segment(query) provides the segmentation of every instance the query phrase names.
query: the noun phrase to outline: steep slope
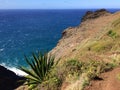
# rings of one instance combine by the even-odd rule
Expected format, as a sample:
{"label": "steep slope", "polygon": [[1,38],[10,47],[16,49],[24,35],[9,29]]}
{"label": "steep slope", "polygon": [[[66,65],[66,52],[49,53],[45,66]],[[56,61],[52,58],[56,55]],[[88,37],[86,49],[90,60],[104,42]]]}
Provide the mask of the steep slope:
{"label": "steep slope", "polygon": [[[59,57],[62,64],[63,63],[66,61],[71,60],[77,60],[85,62],[92,60],[98,61],[102,61],[108,63],[113,63],[110,65],[115,66],[119,66],[120,64],[120,12],[113,13],[113,14],[108,12],[108,11],[101,9],[103,10],[100,10],[93,12],[88,11],[85,16],[84,16],[80,25],[76,27],[70,27],[63,31],[65,32],[62,33],[62,37],[59,41],[57,45],[51,52],[53,54],[55,54],[57,60]],[[85,90],[95,90],[99,88],[101,88],[98,90],[119,90],[120,79],[113,77],[119,75],[120,70],[114,68],[113,71],[110,71],[102,74],[101,79],[102,77],[102,81],[98,80],[99,81],[95,81],[93,80]],[[83,73],[80,77],[76,82],[70,83],[64,82],[63,87],[62,85],[62,90],[80,90],[84,89],[82,88],[86,82],[87,75]],[[107,76],[110,75],[112,76]],[[104,86],[106,85],[107,87]]]}
{"label": "steep slope", "polygon": [[[108,56],[119,54],[120,46],[119,48],[119,43],[120,27],[120,12],[117,12],[113,14],[106,12],[106,14],[104,10],[100,12],[104,14],[102,14],[98,11],[97,11],[90,16],[88,19],[89,14],[87,12],[88,16],[86,14],[83,19],[83,21],[79,26],[75,27],[70,27],[65,30],[62,34],[63,34],[62,38],[60,39],[58,44],[57,45],[51,52],[56,55],[56,58],[60,58],[62,59],[61,61],[67,60],[70,59],[76,59],[85,61],[89,59],[93,59],[102,60],[108,61],[109,57]],[[97,12],[99,12],[100,16],[99,14],[97,18],[95,17],[94,19],[94,14],[95,16]],[[85,19],[85,16],[87,17],[87,19]],[[113,33],[116,35],[111,35]],[[92,17],[92,20],[91,18]]]}
{"label": "steep slope", "polygon": [[[56,59],[60,59],[60,61],[59,65],[54,68],[50,73],[48,80],[44,81],[40,84],[37,86],[38,90],[83,90],[85,87],[85,90],[96,90],[100,88],[99,90],[119,90],[120,78],[119,71],[120,73],[120,12],[113,13],[113,14],[103,9],[94,12],[88,11],[81,21],[82,21],[80,25],[76,27],[70,27],[63,31],[62,36],[57,45],[54,49],[49,52],[53,54],[54,54]],[[15,90],[25,90],[24,86]]]}

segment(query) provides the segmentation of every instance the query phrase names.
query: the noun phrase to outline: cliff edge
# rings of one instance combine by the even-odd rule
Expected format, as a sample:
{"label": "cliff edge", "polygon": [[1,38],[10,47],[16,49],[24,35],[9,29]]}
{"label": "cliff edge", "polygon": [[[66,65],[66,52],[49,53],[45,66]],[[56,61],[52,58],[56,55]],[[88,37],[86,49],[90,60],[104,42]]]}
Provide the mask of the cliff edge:
{"label": "cliff edge", "polygon": [[[97,47],[97,43],[102,43],[104,44],[110,43],[111,40],[111,44],[112,43],[114,39],[107,34],[110,30],[114,32],[118,31],[117,32],[118,36],[119,36],[119,32],[120,31],[115,29],[118,29],[120,22],[119,24],[120,16],[120,12],[113,13],[113,14],[103,9],[101,10],[100,10],[93,12],[89,14],[88,12],[83,16],[81,24],[75,27],[70,27],[63,31],[62,36],[62,37],[59,41],[57,45],[51,52],[51,53],[55,54],[56,58],[62,58],[62,62],[63,61],[67,59],[75,58],[80,60],[84,60],[84,62],[88,58],[92,58],[92,54],[97,56],[98,52],[99,54],[99,58],[104,51],[104,55],[106,54],[110,54],[115,53],[115,50],[111,51],[111,52],[107,50],[98,50],[97,52],[97,48],[100,48],[100,47]],[[102,47],[102,44],[101,45],[101,49],[104,45]],[[106,41],[105,41],[104,39],[106,39]],[[107,47],[105,45],[106,48],[107,49]],[[91,18],[92,16],[92,20]],[[87,54],[87,58],[86,57]],[[116,50],[117,52],[117,49]],[[104,58],[105,60],[105,57]]]}
{"label": "cliff edge", "polygon": [[[112,71],[106,72],[102,74],[101,75],[102,80],[94,80],[84,89],[87,90],[119,90],[120,86],[120,65],[119,67],[120,63],[120,12],[111,13],[105,10],[106,9],[102,9],[94,12],[89,11],[83,16],[81,24],[75,27],[70,27],[63,31],[62,36],[57,45],[57,46],[50,52],[56,56],[56,60],[60,58],[60,62],[63,63],[68,60],[76,60],[86,62],[91,60],[100,61],[101,61],[112,64],[111,65],[111,66],[115,66],[118,65],[118,67],[113,69]],[[66,87],[61,89],[64,90],[78,90],[78,84],[79,86],[82,81],[80,80],[78,80],[72,84],[68,85],[66,85],[65,83],[62,85]]]}
{"label": "cliff edge", "polygon": [[[54,69],[50,71],[51,78],[48,78],[48,83],[47,81],[43,82],[38,85],[38,89],[45,90],[96,90],[119,90],[120,86],[120,12],[112,13],[111,13],[104,9],[103,9],[93,12],[89,11],[83,16],[81,24],[75,27],[70,27],[65,30],[62,32],[62,36],[58,43],[54,49],[49,52],[54,55],[56,60],[60,59],[59,65],[57,65]],[[26,90],[25,87],[21,87],[16,90]]]}

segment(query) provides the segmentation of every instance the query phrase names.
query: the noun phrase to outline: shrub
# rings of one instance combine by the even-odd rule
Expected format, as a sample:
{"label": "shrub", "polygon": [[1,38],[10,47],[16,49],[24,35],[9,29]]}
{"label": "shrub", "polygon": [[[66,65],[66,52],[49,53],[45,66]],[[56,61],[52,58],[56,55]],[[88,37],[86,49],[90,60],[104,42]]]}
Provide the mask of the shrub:
{"label": "shrub", "polygon": [[112,69],[113,69],[113,67],[110,63],[106,63],[102,61],[94,61],[93,60],[89,61],[86,65],[85,69],[87,69],[85,71],[90,79],[96,79],[94,78],[99,77],[100,74],[104,72],[106,72]]}
{"label": "shrub", "polygon": [[53,77],[52,77],[38,85],[37,89],[38,87],[39,89],[40,90],[60,90],[62,82],[61,81],[57,76]]}
{"label": "shrub", "polygon": [[43,53],[38,52],[38,54],[33,53],[32,56],[33,58],[30,59],[25,56],[25,59],[27,63],[30,67],[30,69],[24,67],[20,67],[20,71],[21,70],[28,74],[28,76],[25,76],[27,82],[27,86],[28,84],[31,88],[35,88],[38,84],[40,84],[47,79],[46,78],[46,77],[49,72],[53,67],[55,64],[56,66],[58,62],[55,63],[55,61],[54,63],[55,57],[47,53],[41,54]]}
{"label": "shrub", "polygon": [[59,76],[57,72],[60,70],[57,68],[57,66],[53,68],[52,68],[49,73],[46,77],[46,80],[40,84],[39,84],[38,88],[40,89],[38,90],[62,90],[60,89],[63,81],[60,76]]}
{"label": "shrub", "polygon": [[108,31],[107,35],[113,38],[116,38],[117,37],[117,33],[111,30],[109,31]]}
{"label": "shrub", "polygon": [[77,60],[71,59],[73,60],[70,60],[66,62],[65,63],[63,67],[65,67],[65,70],[67,71],[65,71],[67,75],[68,75],[71,76],[69,75],[76,77],[74,76],[79,76],[82,72],[81,68],[82,68],[84,64],[85,63]]}

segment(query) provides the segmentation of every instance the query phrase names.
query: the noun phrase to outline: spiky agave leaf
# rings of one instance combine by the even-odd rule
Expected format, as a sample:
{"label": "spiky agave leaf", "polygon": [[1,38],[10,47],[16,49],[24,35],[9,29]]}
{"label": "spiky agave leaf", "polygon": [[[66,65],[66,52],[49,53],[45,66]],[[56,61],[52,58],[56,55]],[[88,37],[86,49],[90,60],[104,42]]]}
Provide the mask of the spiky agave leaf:
{"label": "spiky agave leaf", "polygon": [[41,70],[40,66],[42,65],[40,65],[38,57],[33,53],[32,55],[34,59],[34,61],[32,61],[34,64],[36,70],[35,74],[36,73],[38,77],[43,77],[41,75],[40,68]]}
{"label": "spiky agave leaf", "polygon": [[[35,59],[33,61],[32,59],[30,63],[30,61],[25,55],[25,59],[28,64],[31,68],[31,71],[29,70],[31,72],[32,71],[35,76],[39,79],[41,80],[40,76],[38,74],[40,73],[38,72],[39,70],[37,67]],[[28,73],[28,75],[29,75],[29,74]]]}
{"label": "spiky agave leaf", "polygon": [[26,73],[32,77],[37,78],[35,79],[39,79],[33,72],[28,69],[24,67],[20,67],[20,70],[24,71]]}
{"label": "spiky agave leaf", "polygon": [[27,63],[30,67],[30,69],[24,68],[26,67],[20,67],[21,70],[28,74],[29,75],[24,77],[26,78],[28,83],[26,84],[30,85],[34,84],[38,85],[36,84],[42,83],[42,80],[43,82],[46,76],[54,65],[55,64],[56,65],[58,62],[56,64],[54,62],[55,58],[55,57],[50,54],[46,53],[42,54],[44,53],[38,52],[37,56],[35,53],[32,53],[33,60],[32,58],[31,60],[29,59],[25,56],[25,59]]}

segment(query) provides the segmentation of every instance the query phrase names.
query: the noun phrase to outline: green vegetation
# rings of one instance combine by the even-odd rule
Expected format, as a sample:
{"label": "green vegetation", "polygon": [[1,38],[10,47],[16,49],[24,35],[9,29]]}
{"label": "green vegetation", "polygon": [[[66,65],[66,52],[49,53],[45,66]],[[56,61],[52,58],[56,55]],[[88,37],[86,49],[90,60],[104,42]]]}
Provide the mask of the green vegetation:
{"label": "green vegetation", "polygon": [[[81,90],[84,89],[85,86],[89,85],[90,81],[94,79],[99,79],[99,75],[104,72],[106,72],[112,69],[113,69],[113,65],[110,63],[106,63],[102,61],[96,61],[92,60],[85,62],[80,61],[72,59],[73,60],[69,60],[64,63],[61,67],[66,69],[62,69],[62,73],[63,71],[62,75],[66,77],[62,77],[65,79],[63,79],[65,83],[66,82],[72,83],[74,84],[70,86],[72,87],[67,87],[72,89],[69,90],[78,90],[78,89],[74,89],[77,88],[79,88],[79,90]],[[60,70],[59,71],[60,73]]]}
{"label": "green vegetation", "polygon": [[120,45],[119,38],[120,40],[119,32],[114,30],[113,32],[113,30],[109,30],[106,34],[107,35],[105,35],[99,40],[95,41],[91,44],[89,46],[89,43],[87,47],[89,51],[92,51],[100,54],[101,53],[106,53],[107,52],[119,50],[119,43]]}
{"label": "green vegetation", "polygon": [[78,73],[75,75],[81,75],[83,73],[87,73],[87,74],[90,79],[94,79],[94,78],[99,76],[101,72],[102,73],[110,70],[114,67],[109,63],[106,63],[102,61],[97,61],[91,60],[87,62],[83,62],[76,60],[71,60],[67,62],[66,61],[66,66],[65,66],[67,71],[65,71],[69,74],[74,75],[74,73]]}
{"label": "green vegetation", "polygon": [[113,69],[113,65],[112,67],[111,63],[106,63],[102,61],[90,61],[85,65],[88,66],[84,68],[84,69],[87,74],[89,79],[96,79],[94,78],[99,77],[100,74],[102,73],[110,70]]}
{"label": "green vegetation", "polygon": [[108,51],[112,48],[112,44],[109,42],[98,42],[94,44],[91,46],[91,48],[92,50],[98,52],[103,52]]}
{"label": "green vegetation", "polygon": [[40,90],[62,90],[60,89],[63,81],[62,78],[63,78],[61,74],[59,74],[59,70],[61,70],[57,67],[59,66],[56,66],[50,70],[48,75],[46,76],[46,80],[42,82],[42,83],[37,86],[37,89]]}
{"label": "green vegetation", "polygon": [[[108,29],[109,31],[104,34],[99,40],[94,40],[86,43],[82,43],[81,46],[85,46],[82,48],[77,50],[80,52],[75,54],[77,55],[73,58],[78,58],[78,60],[76,59],[69,59],[66,61],[64,61],[59,64],[58,65],[57,59],[55,63],[55,57],[47,53],[41,54],[43,53],[34,54],[33,52],[32,57],[34,58],[30,59],[29,60],[26,56],[25,58],[27,62],[30,67],[30,69],[28,69],[23,67],[19,68],[28,74],[28,76],[26,76],[26,83],[31,89],[33,88],[39,90],[61,90],[62,85],[64,85],[64,83],[68,83],[68,85],[67,89],[70,90],[82,90],[89,84],[91,80],[101,79],[103,79],[98,76],[102,73],[113,69],[115,67],[120,65],[120,57],[119,53],[120,47],[119,49],[120,44],[119,39],[120,41],[120,33],[118,27],[119,27],[119,23],[115,22],[114,25],[114,28],[110,29]],[[120,78],[120,74],[116,77],[119,79]],[[116,29],[115,27],[116,25],[117,27]],[[106,62],[103,61],[106,60]],[[80,58],[80,62],[79,60]]]}
{"label": "green vegetation", "polygon": [[[64,69],[64,73],[62,74],[65,74],[64,77],[65,75],[64,80],[66,80],[68,82],[74,81],[78,80],[80,75],[81,75],[82,71],[81,69],[84,63],[74,59],[70,60],[69,60],[64,63],[61,67],[62,67],[66,68]],[[63,70],[62,69],[62,71],[63,71]]]}
{"label": "green vegetation", "polygon": [[66,70],[70,71],[69,74],[79,73],[77,74],[81,73],[81,67],[82,67],[84,63],[73,59],[71,60],[70,60],[66,62],[65,62],[64,66],[66,69]]}
{"label": "green vegetation", "polygon": [[54,63],[55,57],[50,55],[47,53],[42,54],[42,53],[39,52],[37,55],[34,53],[32,55],[33,58],[32,59],[28,59],[25,55],[25,59],[27,63],[30,67],[30,69],[28,69],[24,67],[20,67],[20,71],[21,70],[28,74],[28,76],[25,76],[27,84],[27,86],[28,84],[30,88],[34,88],[35,87],[39,84],[40,84],[44,81],[45,81],[48,74],[53,67],[53,66],[57,65],[58,62],[55,63],[55,61]]}
{"label": "green vegetation", "polygon": [[109,31],[108,31],[107,35],[114,39],[117,37],[117,33],[115,31],[111,30]]}
{"label": "green vegetation", "polygon": [[[78,80],[82,80],[81,84],[80,85],[76,84],[78,86],[72,85],[78,88],[82,88],[79,90],[82,90],[85,86],[89,85],[89,83],[91,80],[99,78],[99,75],[104,72],[106,72],[112,69],[113,69],[114,65],[111,63],[106,63],[102,61],[96,61],[92,60],[85,62],[80,61],[73,59],[67,61],[62,64],[58,65],[57,65],[59,60],[56,62],[54,62],[55,58],[47,53],[43,54],[39,53],[37,55],[33,53],[33,55],[32,53],[33,58],[29,60],[26,56],[25,58],[26,60],[31,69],[28,69],[24,67],[20,67],[20,69],[28,74],[28,76],[26,76],[26,83],[29,87],[30,89],[41,90],[61,90],[61,87],[64,81],[65,82],[74,83],[78,81]],[[75,89],[70,89],[73,90]],[[71,86],[70,88],[72,88]]]}

